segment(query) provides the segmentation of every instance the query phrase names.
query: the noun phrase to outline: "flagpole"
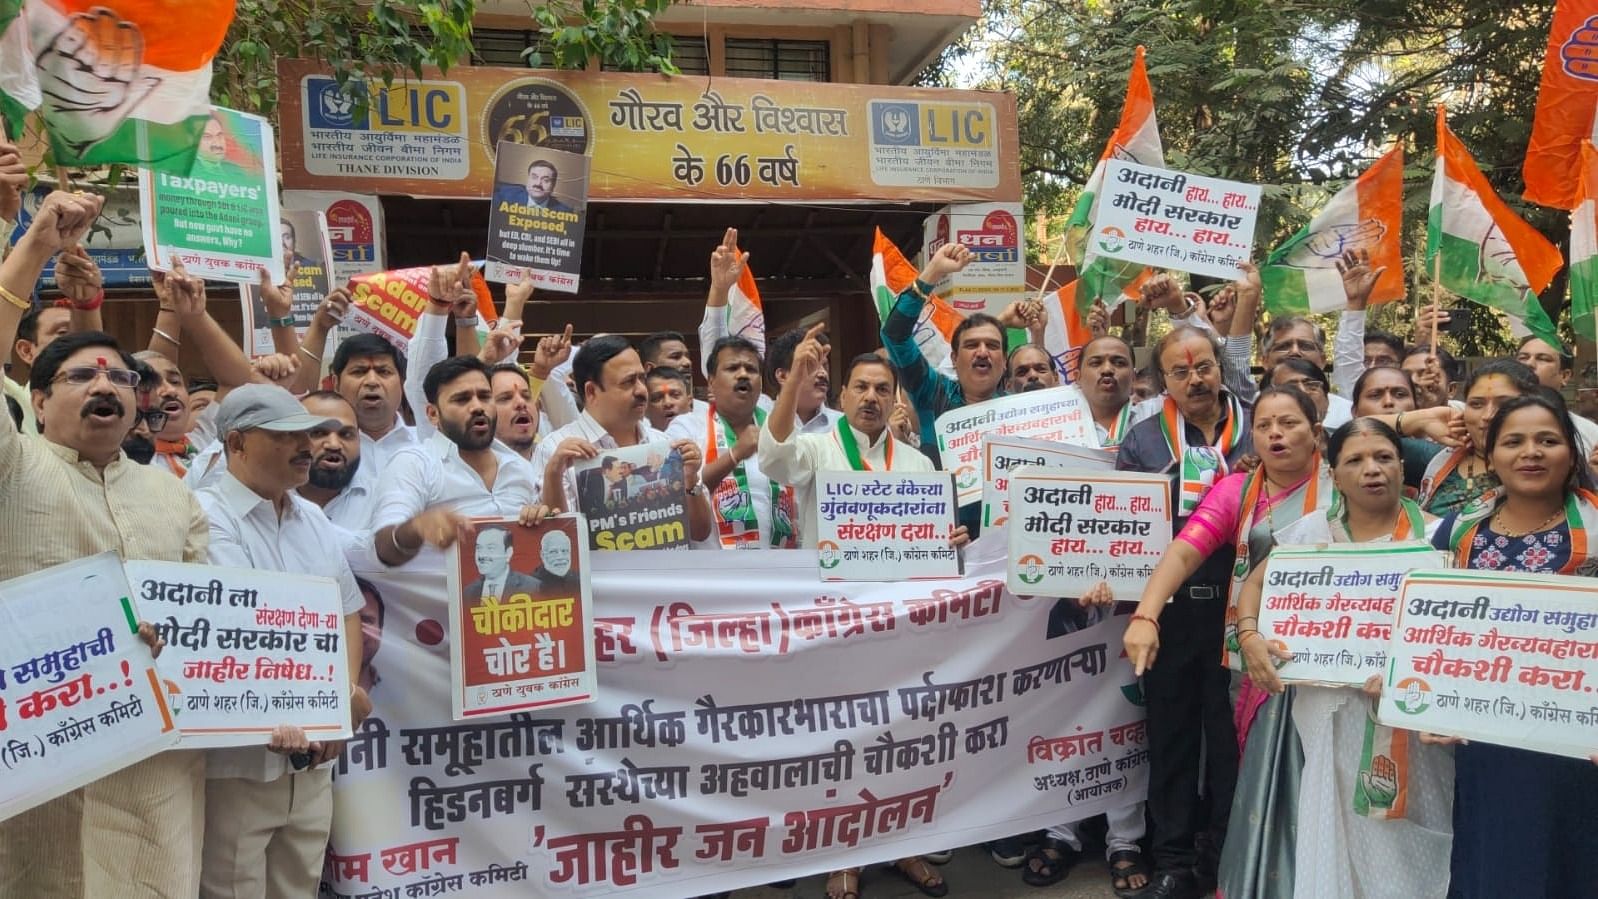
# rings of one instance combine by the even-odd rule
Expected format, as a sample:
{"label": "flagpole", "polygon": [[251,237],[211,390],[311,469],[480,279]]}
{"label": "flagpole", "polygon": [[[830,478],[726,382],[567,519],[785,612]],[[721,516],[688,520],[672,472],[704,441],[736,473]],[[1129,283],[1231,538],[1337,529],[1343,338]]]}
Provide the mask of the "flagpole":
{"label": "flagpole", "polygon": [[1061,236],[1059,247],[1047,271],[1034,302],[1042,302],[1043,298],[1049,287],[1054,272],[1063,258],[1070,264],[1074,264],[1069,260],[1068,243],[1070,229],[1068,223]]}
{"label": "flagpole", "polygon": [[1434,356],[1438,353],[1440,303],[1441,281],[1441,249],[1434,256],[1432,291],[1432,324],[1431,349]]}

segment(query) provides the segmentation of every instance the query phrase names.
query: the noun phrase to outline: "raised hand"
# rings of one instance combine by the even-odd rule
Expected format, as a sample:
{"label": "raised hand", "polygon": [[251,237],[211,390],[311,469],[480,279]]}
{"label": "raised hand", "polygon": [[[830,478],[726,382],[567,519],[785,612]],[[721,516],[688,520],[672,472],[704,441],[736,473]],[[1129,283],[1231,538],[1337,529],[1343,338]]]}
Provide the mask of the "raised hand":
{"label": "raised hand", "polygon": [[898,401],[889,416],[888,424],[894,438],[902,441],[909,442],[911,435],[911,416],[909,407],[903,402]]}
{"label": "raised hand", "polygon": [[460,254],[460,260],[454,268],[447,266],[435,266],[431,269],[429,279],[429,298],[436,304],[454,307],[464,299],[463,294],[469,294],[475,304],[475,293],[471,285],[471,262],[469,254],[464,251]]}
{"label": "raised hand", "polygon": [[1108,330],[1110,315],[1108,308],[1102,300],[1095,300],[1089,309],[1086,322],[1088,329],[1095,339],[1105,335]]}
{"label": "raised hand", "polygon": [[267,269],[263,268],[259,270],[259,282],[258,287],[264,307],[269,318],[282,319],[290,317],[292,313],[292,293],[287,284],[283,285],[273,285]]}
{"label": "raised hand", "polygon": [[550,373],[570,357],[572,350],[572,325],[568,323],[565,327],[563,333],[558,335],[550,335],[540,338],[535,348],[532,366],[535,374],[542,372],[541,377],[547,379]]}
{"label": "raised hand", "polygon": [[271,354],[256,359],[251,365],[256,376],[264,381],[286,387],[293,379],[298,369],[298,359],[294,356],[282,354]]}
{"label": "raised hand", "polygon": [[726,293],[739,280],[748,260],[748,253],[742,252],[738,249],[738,231],[733,228],[728,228],[721,243],[712,252],[709,264],[709,274],[712,291]]}
{"label": "raised hand", "polygon": [[1348,308],[1353,311],[1359,311],[1366,308],[1371,294],[1377,282],[1386,271],[1385,267],[1372,269],[1368,249],[1346,251],[1336,263],[1338,271],[1341,276]]}
{"label": "raised hand", "polygon": [[702,456],[697,444],[690,440],[684,439],[678,439],[671,444],[679,453],[683,464],[684,478],[685,485],[695,485],[700,483],[701,477]]}
{"label": "raised hand", "polygon": [[1164,310],[1173,315],[1179,314],[1186,310],[1187,304],[1182,286],[1175,276],[1167,272],[1158,272],[1148,279],[1140,289],[1140,303],[1153,310]]}
{"label": "raised hand", "polygon": [[164,305],[168,300],[181,319],[206,315],[206,297],[203,279],[188,274],[181,263],[175,263],[170,272],[153,272],[152,277],[157,286],[157,292]]}
{"label": "raised hand", "polygon": [[485,341],[478,354],[479,359],[491,367],[498,364],[508,358],[514,358],[521,345],[521,322],[517,320],[501,319]]}
{"label": "raised hand", "polygon": [[1243,261],[1238,264],[1240,275],[1232,283],[1236,305],[1249,305],[1257,309],[1263,293],[1262,279],[1256,265],[1248,261]]}
{"label": "raised hand", "polygon": [[138,25],[123,19],[106,7],[95,7],[91,11],[72,14],[62,29],[45,40],[36,60],[41,91],[49,100],[42,109],[49,133],[79,155],[109,137],[162,80],[155,76],[138,76],[143,61],[144,41]]}
{"label": "raised hand", "polygon": [[58,191],[49,194],[35,213],[24,238],[52,254],[78,243],[88,232],[99,215],[105,198],[92,194]]}
{"label": "raised hand", "polygon": [[55,273],[58,287],[69,300],[78,305],[93,302],[103,291],[103,273],[84,248],[79,245],[73,245],[60,253],[57,258]]}
{"label": "raised hand", "polygon": [[1447,310],[1439,306],[1435,306],[1430,303],[1425,303],[1420,306],[1416,316],[1414,328],[1411,337],[1411,342],[1417,344],[1425,343],[1430,345],[1435,328],[1440,334],[1444,331],[1451,320],[1451,315]]}
{"label": "raised hand", "polygon": [[0,221],[14,223],[18,220],[22,206],[22,194],[28,184],[28,173],[17,147],[0,135]]}
{"label": "raised hand", "polygon": [[953,242],[949,242],[940,247],[930,258],[919,276],[922,281],[928,284],[935,284],[967,267],[975,258],[968,248]]}
{"label": "raised hand", "polygon": [[331,291],[319,305],[313,317],[313,323],[320,324],[324,331],[330,331],[342,321],[347,313],[351,298],[346,288],[338,287]]}
{"label": "raised hand", "polygon": [[810,383],[825,367],[829,348],[816,338],[827,329],[825,323],[818,323],[810,328],[802,341],[795,349],[789,376],[790,381],[797,379],[799,383]]}

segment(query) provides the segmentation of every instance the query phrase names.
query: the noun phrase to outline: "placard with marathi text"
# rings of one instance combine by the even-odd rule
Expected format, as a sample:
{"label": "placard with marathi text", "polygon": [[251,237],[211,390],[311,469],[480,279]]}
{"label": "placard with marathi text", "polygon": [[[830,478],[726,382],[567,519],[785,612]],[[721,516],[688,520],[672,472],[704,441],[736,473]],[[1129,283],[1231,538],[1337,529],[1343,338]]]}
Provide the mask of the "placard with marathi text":
{"label": "placard with marathi text", "polygon": [[1168,478],[1163,475],[1128,472],[1101,473],[1090,471],[1023,466],[1013,472],[1009,482],[1010,502],[1008,583],[1013,592],[1044,596],[1079,597],[1099,582],[1108,582],[1118,599],[1135,600],[1172,539]]}
{"label": "placard with marathi text", "polygon": [[895,581],[959,576],[961,569],[959,552],[949,543],[956,520],[952,477],[943,472],[916,473],[883,471],[821,471],[816,474],[818,564],[823,581]]}

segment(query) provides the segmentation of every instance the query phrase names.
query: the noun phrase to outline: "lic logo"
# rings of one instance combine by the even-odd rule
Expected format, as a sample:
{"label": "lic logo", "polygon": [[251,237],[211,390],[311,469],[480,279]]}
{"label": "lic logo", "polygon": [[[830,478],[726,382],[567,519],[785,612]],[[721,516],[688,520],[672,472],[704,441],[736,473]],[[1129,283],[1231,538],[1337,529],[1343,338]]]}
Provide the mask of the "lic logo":
{"label": "lic logo", "polygon": [[916,104],[872,101],[874,142],[880,144],[913,146],[919,144],[918,108]]}
{"label": "lic logo", "polygon": [[351,93],[347,94],[332,79],[312,79],[309,92],[314,99],[311,105],[311,127],[340,129],[363,128],[367,126],[364,115],[356,116],[357,101],[353,93],[362,89],[357,86],[351,85]]}

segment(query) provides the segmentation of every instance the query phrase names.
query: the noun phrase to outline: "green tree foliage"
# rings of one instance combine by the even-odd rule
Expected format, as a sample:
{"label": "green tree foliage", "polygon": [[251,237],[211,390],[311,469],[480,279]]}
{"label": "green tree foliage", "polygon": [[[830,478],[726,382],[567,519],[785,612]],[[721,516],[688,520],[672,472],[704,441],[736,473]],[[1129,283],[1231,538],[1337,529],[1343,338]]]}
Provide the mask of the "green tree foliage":
{"label": "green tree foliage", "polygon": [[[1256,241],[1266,250],[1297,229],[1321,203],[1398,140],[1406,147],[1406,256],[1422,246],[1435,143],[1435,106],[1446,103],[1451,125],[1508,203],[1558,244],[1569,238],[1566,213],[1523,203],[1520,168],[1529,136],[1553,0],[1071,0],[984,0],[984,20],[931,71],[935,82],[1013,91],[1019,104],[1021,160],[1029,212],[1055,214],[1067,211],[1118,121],[1134,47],[1144,44],[1168,166],[1266,185]],[[1491,328],[1473,328],[1467,352],[1496,350]],[[1562,277],[1544,295],[1545,305],[1556,312],[1565,294]],[[1419,293],[1429,290],[1424,272],[1410,271]]]}
{"label": "green tree foliage", "polygon": [[671,60],[671,36],[654,31],[653,18],[671,5],[671,0],[551,0],[533,8],[533,16],[549,47],[547,54],[538,48],[528,48],[523,55],[531,66],[551,65],[560,69],[575,69],[585,67],[591,58],[608,68],[631,72],[651,71],[674,75],[679,71]]}

